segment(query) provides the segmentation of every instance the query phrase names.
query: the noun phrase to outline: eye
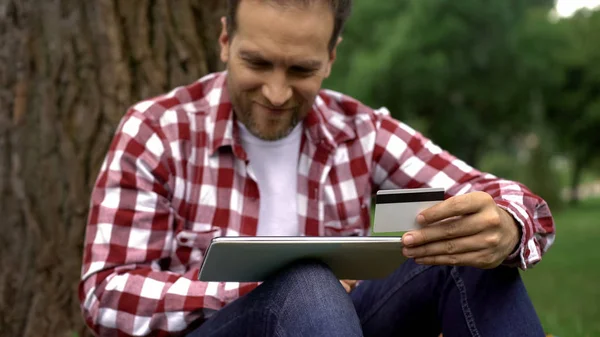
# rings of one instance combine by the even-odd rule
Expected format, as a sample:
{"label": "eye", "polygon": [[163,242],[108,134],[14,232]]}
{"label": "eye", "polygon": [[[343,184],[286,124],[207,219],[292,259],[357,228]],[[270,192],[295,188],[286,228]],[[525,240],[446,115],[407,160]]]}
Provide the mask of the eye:
{"label": "eye", "polygon": [[271,63],[268,62],[263,60],[255,60],[245,59],[246,64],[250,67],[254,69],[266,69],[270,67],[271,67]]}
{"label": "eye", "polygon": [[313,69],[299,66],[292,66],[290,69],[291,72],[295,74],[307,76],[312,74],[317,70]]}

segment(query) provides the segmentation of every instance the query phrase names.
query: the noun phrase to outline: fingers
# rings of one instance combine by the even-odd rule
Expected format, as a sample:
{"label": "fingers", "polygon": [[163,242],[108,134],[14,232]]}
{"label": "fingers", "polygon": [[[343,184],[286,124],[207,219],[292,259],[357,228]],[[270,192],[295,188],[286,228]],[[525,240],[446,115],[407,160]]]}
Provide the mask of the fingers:
{"label": "fingers", "polygon": [[340,282],[346,291],[348,293],[349,293],[353,290],[357,283],[357,280],[340,280]]}
{"label": "fingers", "polygon": [[425,210],[417,217],[417,221],[422,225],[432,224],[449,218],[475,213],[484,207],[489,204],[495,204],[492,197],[488,194],[484,192],[474,192],[463,195],[455,196]]}
{"label": "fingers", "polygon": [[403,244],[407,247],[414,247],[438,241],[444,241],[456,238],[470,236],[474,235],[484,230],[486,226],[479,215],[473,215],[464,217],[452,219],[427,226],[419,230],[409,232],[403,235]]}
{"label": "fingers", "polygon": [[407,247],[403,248],[403,254],[407,257],[417,259],[425,257],[445,255],[452,255],[465,253],[482,250],[488,248],[488,243],[484,240],[484,236],[477,235],[471,236],[448,240],[434,242],[427,244],[411,248]]}
{"label": "fingers", "polygon": [[354,288],[356,285],[358,281],[356,280],[342,280],[352,288]]}
{"label": "fingers", "polygon": [[350,293],[352,289],[350,285],[347,284],[347,283],[342,280],[340,280],[340,282],[344,288],[347,293]]}
{"label": "fingers", "polygon": [[501,259],[498,259],[497,256],[488,250],[480,250],[482,251],[471,252],[459,254],[430,256],[415,259],[416,263],[424,265],[435,265],[458,266],[469,266],[484,269],[491,269],[497,267],[500,263]]}
{"label": "fingers", "polygon": [[514,248],[518,239],[518,229],[511,217],[504,216],[490,195],[484,192],[475,192],[451,198],[422,212],[416,219],[424,228],[406,233],[403,237],[403,254],[410,258],[414,258],[417,263],[431,265],[469,266],[483,268],[493,268],[498,266]]}

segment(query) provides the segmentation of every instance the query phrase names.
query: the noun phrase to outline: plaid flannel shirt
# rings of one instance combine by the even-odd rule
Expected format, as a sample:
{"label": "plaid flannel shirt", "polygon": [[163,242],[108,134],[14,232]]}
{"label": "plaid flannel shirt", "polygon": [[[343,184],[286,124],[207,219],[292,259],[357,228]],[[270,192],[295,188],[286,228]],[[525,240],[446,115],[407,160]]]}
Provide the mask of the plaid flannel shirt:
{"label": "plaid flannel shirt", "polygon": [[[79,294],[86,323],[97,333],[103,335],[168,335],[180,332],[201,319],[207,310],[216,310],[253,289],[257,284],[199,282],[195,280],[205,252],[212,238],[219,236],[251,236],[256,234],[260,199],[256,181],[249,172],[247,156],[241,145],[225,83],[227,73],[214,73],[188,86],[177,88],[168,94],[139,103],[129,110],[118,127],[94,188],[86,234],[83,265]],[[351,98],[329,90],[322,90],[305,120],[298,167],[297,207],[300,233],[311,236],[369,235],[371,197],[378,189],[433,187],[445,187],[447,197],[478,190],[487,192],[517,220],[523,231],[519,248],[504,264],[526,268],[538,262],[554,240],[554,223],[546,203],[523,186],[476,170],[444,151],[410,127],[392,118],[386,109],[373,110]]]}

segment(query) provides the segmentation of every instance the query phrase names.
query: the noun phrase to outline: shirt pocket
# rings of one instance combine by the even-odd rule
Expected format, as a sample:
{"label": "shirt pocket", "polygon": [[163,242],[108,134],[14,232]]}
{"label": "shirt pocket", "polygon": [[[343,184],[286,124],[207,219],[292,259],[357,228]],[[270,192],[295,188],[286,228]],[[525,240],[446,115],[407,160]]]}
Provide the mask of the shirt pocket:
{"label": "shirt pocket", "polygon": [[216,228],[206,231],[196,231],[184,229],[177,232],[175,236],[176,250],[175,256],[176,258],[174,268],[179,269],[184,272],[193,268],[199,268],[201,265],[207,250],[213,238],[221,236],[221,228]]}
{"label": "shirt pocket", "polygon": [[221,236],[221,229],[216,227],[215,229],[204,231],[180,230],[176,235],[176,241],[179,246],[206,250],[210,244],[213,238]]}
{"label": "shirt pocket", "polygon": [[324,236],[362,236],[364,229],[362,224],[360,220],[354,221],[348,221],[347,219],[340,221],[332,221],[325,223],[324,228]]}
{"label": "shirt pocket", "polygon": [[357,201],[353,207],[347,207],[345,212],[330,212],[333,214],[327,217],[324,223],[324,236],[363,236],[368,233],[370,224],[370,213],[369,204]]}

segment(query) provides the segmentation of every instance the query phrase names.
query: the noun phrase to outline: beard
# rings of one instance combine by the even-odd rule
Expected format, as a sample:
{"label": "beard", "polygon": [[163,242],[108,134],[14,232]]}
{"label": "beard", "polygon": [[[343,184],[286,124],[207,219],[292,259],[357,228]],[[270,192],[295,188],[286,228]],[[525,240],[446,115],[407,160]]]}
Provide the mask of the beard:
{"label": "beard", "polygon": [[286,110],[279,113],[269,113],[260,107],[271,108],[270,104],[264,103],[265,99],[259,99],[260,95],[256,94],[257,98],[253,98],[250,93],[242,92],[237,92],[228,84],[232,106],[236,117],[248,130],[251,134],[260,139],[268,141],[275,141],[287,137],[306,114],[305,109],[302,105],[291,102],[282,108]]}
{"label": "beard", "polygon": [[259,121],[260,117],[256,116],[251,110],[245,112],[237,110],[235,111],[240,111],[236,115],[238,119],[255,137],[268,141],[274,141],[282,139],[288,136],[299,123],[299,114],[296,108],[289,117],[265,118],[267,120]]}

